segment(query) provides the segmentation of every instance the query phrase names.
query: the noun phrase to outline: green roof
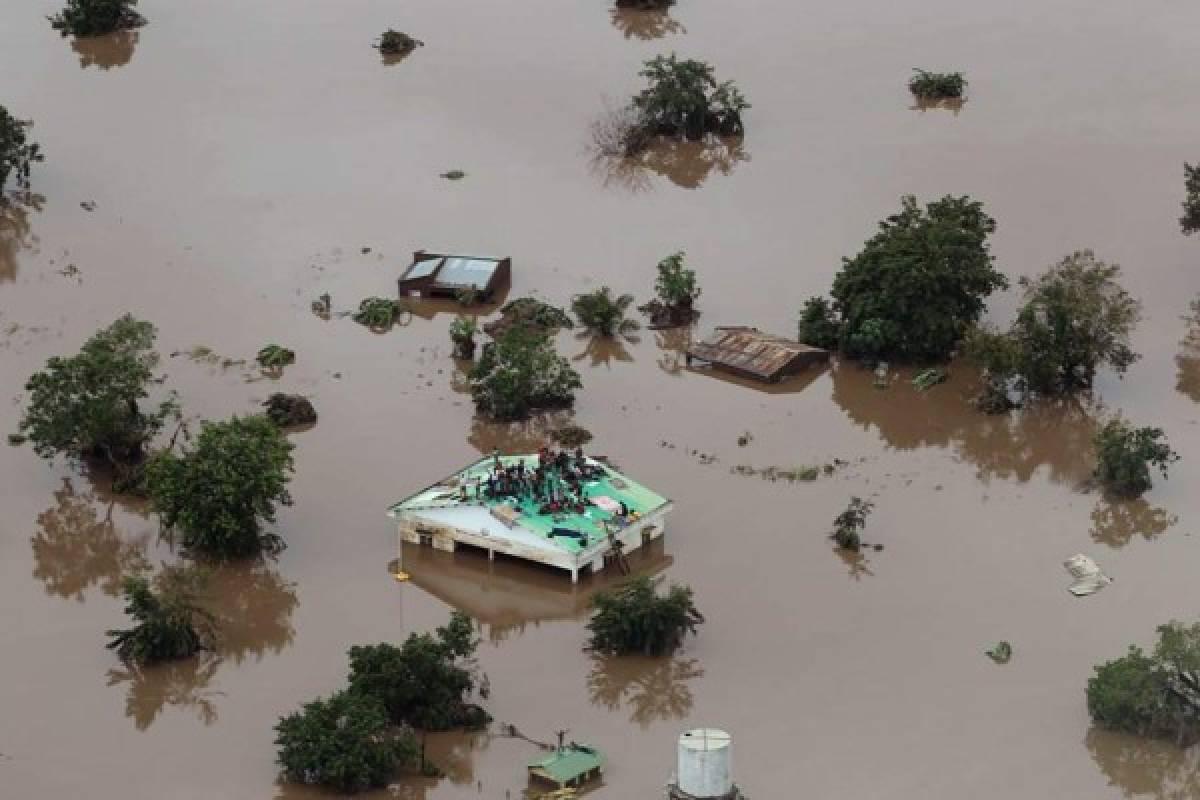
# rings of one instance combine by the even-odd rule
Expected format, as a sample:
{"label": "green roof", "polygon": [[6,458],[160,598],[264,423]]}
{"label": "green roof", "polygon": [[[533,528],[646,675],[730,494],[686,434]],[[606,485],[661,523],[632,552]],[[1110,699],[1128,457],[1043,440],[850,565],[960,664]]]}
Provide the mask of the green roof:
{"label": "green roof", "polygon": [[569,783],[594,770],[600,769],[605,763],[605,755],[595,747],[573,744],[554,752],[544,758],[529,762],[528,769],[539,776],[559,784]]}

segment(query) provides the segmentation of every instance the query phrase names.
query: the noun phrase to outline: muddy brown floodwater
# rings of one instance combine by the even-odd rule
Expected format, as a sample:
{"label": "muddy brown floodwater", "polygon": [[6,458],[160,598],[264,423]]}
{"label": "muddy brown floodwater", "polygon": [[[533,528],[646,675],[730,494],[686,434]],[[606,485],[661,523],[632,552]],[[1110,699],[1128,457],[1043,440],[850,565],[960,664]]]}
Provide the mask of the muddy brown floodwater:
{"label": "muddy brown floodwater", "polygon": [[[125,568],[171,559],[153,518],[81,471],[37,458],[28,447],[0,446],[0,797],[257,798],[309,796],[276,782],[272,726],[281,714],[342,685],[347,647],[432,628],[456,605],[479,618],[494,717],[542,740],[562,726],[610,754],[602,798],[656,798],[671,772],[680,729],[718,724],[736,737],[738,779],[753,797],[1187,798],[1200,796],[1198,752],[1112,735],[1090,726],[1082,692],[1093,665],[1151,641],[1155,624],[1197,616],[1200,333],[1185,317],[1200,294],[1200,244],[1178,232],[1184,161],[1200,159],[1195,36],[1200,9],[1188,3],[1045,2],[679,2],[666,18],[614,12],[604,2],[383,0],[138,3],[150,23],[133,34],[72,44],[48,27],[53,0],[34,0],[0,9],[0,103],[34,121],[48,160],[34,170],[34,196],[0,206],[0,433],[16,430],[26,376],[126,310],[156,323],[166,379],[194,418],[252,411],[274,389],[311,395],[321,419],[296,442],[295,505],[279,515],[288,548],[276,562],[220,570],[214,600],[227,632],[216,657],[140,672],[124,669],[103,646],[104,630],[122,621],[117,579]],[[698,333],[723,322],[792,333],[797,310],[908,194],[971,193],[999,220],[993,251],[1007,275],[1032,274],[1082,246],[1124,266],[1126,286],[1146,304],[1134,345],[1144,355],[1123,381],[1104,374],[1093,396],[1002,419],[973,413],[966,368],[925,394],[900,381],[885,390],[845,363],[770,392],[683,369],[685,334],[648,332],[613,347],[565,331],[558,339],[586,383],[572,418],[596,433],[596,448],[677,503],[664,545],[639,566],[692,586],[709,623],[671,660],[596,659],[582,651],[589,582],[572,591],[558,576],[470,558],[406,551],[414,581],[397,585],[386,570],[397,549],[386,506],[491,449],[536,446],[552,420],[501,428],[476,421],[446,334],[452,313],[427,308],[386,335],[310,313],[310,300],[328,291],[336,311],[388,291],[415,248],[512,256],[515,296],[532,291],[556,303],[589,286],[648,296],[657,259],[683,247],[705,287]],[[620,169],[591,158],[586,133],[597,112],[635,90],[641,60],[671,50],[710,61],[751,99],[746,140],[719,148],[663,147]],[[1091,435],[1101,415],[1121,410],[1138,423],[1162,425],[1183,459],[1141,501],[1111,504],[1087,488]],[[398,782],[394,796],[438,800],[519,797],[530,744],[478,734],[430,736],[429,751],[448,776]],[[904,87],[913,66],[966,71],[970,98],[958,111],[914,109]],[[853,494],[876,502],[866,536],[886,549],[843,561],[825,538],[830,521]],[[296,350],[299,359],[276,381],[167,353],[205,345],[225,358],[248,358],[272,340]],[[1061,561],[1077,551],[1091,554],[1116,581],[1093,598],[1071,598]],[[730,474],[732,466],[823,464],[838,457],[848,465],[809,484]],[[369,45],[387,26],[409,31],[427,46],[388,66]],[[1014,643],[1012,663],[997,667],[982,652],[1000,638]],[[1015,304],[1012,292],[991,299],[991,318],[1004,322]]]}

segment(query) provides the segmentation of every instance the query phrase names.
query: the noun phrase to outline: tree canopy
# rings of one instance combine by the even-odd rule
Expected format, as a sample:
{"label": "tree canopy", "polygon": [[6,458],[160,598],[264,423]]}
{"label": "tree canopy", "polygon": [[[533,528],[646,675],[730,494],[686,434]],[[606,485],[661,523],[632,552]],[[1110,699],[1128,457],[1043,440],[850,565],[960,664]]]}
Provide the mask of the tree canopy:
{"label": "tree canopy", "polygon": [[[1184,163],[1185,175],[1185,198],[1183,202],[1183,214],[1180,219],[1181,229],[1186,236],[1200,231],[1200,164],[1194,166]],[[4,181],[0,180],[0,185]]]}
{"label": "tree canopy", "polygon": [[28,140],[27,128],[31,125],[12,116],[4,106],[0,105],[0,191],[3,189],[10,175],[15,176],[16,185],[20,188],[28,188],[30,184],[31,163],[44,160],[39,144]]}
{"label": "tree canopy", "polygon": [[580,377],[565,358],[558,355],[549,336],[521,326],[508,328],[496,341],[486,344],[470,375],[472,397],[479,412],[495,419],[505,421],[523,418],[536,409],[569,407],[574,402],[574,391],[582,386]]}
{"label": "tree canopy", "polygon": [[169,450],[158,454],[146,465],[147,484],[154,508],[167,526],[179,530],[185,548],[220,558],[242,557],[282,549],[282,540],[276,535],[262,532],[263,522],[274,522],[276,504],[291,505],[287,486],[292,468],[291,445],[275,424],[263,416],[233,417],[225,422],[205,422],[191,449],[179,457]]}
{"label": "tree canopy", "polygon": [[1168,472],[1168,465],[1180,457],[1163,440],[1164,434],[1161,428],[1145,427],[1135,429],[1119,417],[1109,421],[1097,432],[1094,442],[1097,453],[1096,476],[1107,490],[1119,495],[1138,496],[1152,487],[1151,467],[1156,467],[1165,479]]}
{"label": "tree canopy", "polygon": [[572,309],[584,329],[600,336],[612,337],[618,334],[626,334],[638,329],[639,325],[636,320],[626,318],[625,314],[634,301],[633,295],[625,294],[614,297],[609,287],[605,286],[594,291],[577,295],[573,298]]}
{"label": "tree canopy", "polygon": [[133,9],[138,0],[67,0],[65,7],[56,15],[50,18],[53,27],[64,35],[89,36],[110,33],[117,30],[136,27],[145,23],[144,18]]}
{"label": "tree canopy", "polygon": [[145,446],[177,408],[173,399],[164,400],[154,411],[142,411],[138,402],[147,397],[147,386],[153,378],[152,369],[158,357],[153,348],[156,328],[150,323],[125,315],[92,336],[75,356],[49,358],[44,369],[30,377],[25,387],[30,394],[29,402],[20,424],[21,431],[28,436],[38,454],[49,459],[58,453],[73,458],[97,457],[117,466],[135,464],[142,458]]}
{"label": "tree canopy", "polygon": [[410,725],[418,729],[438,731],[458,727],[479,728],[491,719],[482,709],[466,701],[477,686],[478,679],[472,659],[478,643],[469,617],[461,612],[454,612],[448,625],[440,627],[433,633],[410,634],[400,648],[388,643],[352,647],[349,652],[350,666],[349,685],[351,690],[378,699],[393,723]]}
{"label": "tree canopy", "polygon": [[751,106],[732,81],[717,83],[712,65],[693,59],[681,60],[673,53],[668,56],[658,56],[645,62],[639,75],[647,80],[648,86],[633,98],[632,105],[639,115],[641,126],[656,134],[679,136],[688,139],[699,139],[708,133],[723,135],[739,135],[743,133],[742,113]]}
{"label": "tree canopy", "polygon": [[111,640],[107,645],[125,662],[141,665],[187,657],[211,646],[213,635],[212,616],[197,605],[197,596],[205,581],[205,574],[195,568],[167,567],[152,582],[143,575],[133,575],[123,578],[123,591],[126,603],[125,613],[135,621],[134,627],[106,631]]}
{"label": "tree canopy", "polygon": [[[828,307],[811,301],[806,307],[802,333],[825,342],[828,329],[836,328],[839,347],[851,357],[908,361],[942,360],[948,357],[969,326],[976,322],[984,310],[986,297],[1008,284],[1004,276],[994,269],[987,238],[995,229],[995,221],[984,212],[982,204],[967,197],[946,196],[920,209],[914,196],[905,196],[900,212],[881,221],[878,232],[854,258],[845,259],[831,291],[834,302],[828,314],[821,314]],[[805,341],[820,346],[818,341]]]}
{"label": "tree canopy", "polygon": [[612,590],[599,592],[593,600],[594,613],[587,625],[591,635],[589,647],[599,652],[626,654],[662,655],[678,647],[687,633],[695,634],[704,617],[694,606],[692,589],[672,584],[664,595],[656,591],[661,582],[642,575]]}
{"label": "tree canopy", "polygon": [[1132,645],[1125,656],[1098,666],[1087,686],[1087,706],[1093,719],[1104,726],[1144,736],[1173,738],[1181,744],[1195,742],[1200,732],[1200,624],[1186,626],[1175,621],[1158,627],[1159,639],[1152,654],[1148,656],[1138,647]]}
{"label": "tree canopy", "polygon": [[384,708],[376,697],[349,690],[343,690],[305,704],[301,710],[280,719],[276,726],[277,759],[287,779],[294,782],[323,786],[340,792],[351,793],[384,786],[399,766],[414,762],[418,752],[416,740],[409,730],[392,728]]}

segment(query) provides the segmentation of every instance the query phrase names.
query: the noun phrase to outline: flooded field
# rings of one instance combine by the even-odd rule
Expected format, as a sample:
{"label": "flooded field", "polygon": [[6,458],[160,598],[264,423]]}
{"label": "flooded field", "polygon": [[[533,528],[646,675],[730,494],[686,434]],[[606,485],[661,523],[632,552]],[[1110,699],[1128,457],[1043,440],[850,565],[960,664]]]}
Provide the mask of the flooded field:
{"label": "flooded field", "polygon": [[[0,9],[0,103],[35,124],[47,161],[34,169],[32,197],[0,207],[0,432],[16,431],[27,376],[127,310],[158,325],[162,370],[192,419],[251,412],[275,389],[310,395],[321,420],[296,435],[295,501],[276,526],[289,545],[277,561],[219,570],[213,593],[228,625],[217,658],[129,671],[104,646],[104,630],[123,623],[118,576],[131,567],[173,558],[146,509],[113,496],[103,481],[20,447],[0,446],[0,797],[249,798],[321,796],[278,783],[272,727],[280,715],[343,685],[347,649],[442,625],[454,605],[480,620],[494,718],[544,740],[560,727],[607,750],[611,763],[596,797],[656,799],[673,771],[677,733],[695,725],[723,726],[735,736],[737,780],[751,797],[1183,798],[1200,796],[1200,752],[1102,732],[1089,723],[1083,689],[1093,665],[1150,642],[1159,622],[1196,619],[1200,542],[1200,323],[1184,318],[1200,295],[1200,244],[1179,234],[1184,161],[1200,159],[1194,40],[1200,9],[1178,3],[817,3],[680,1],[666,18],[619,12],[583,0],[140,2],[145,28],[96,41],[62,40],[44,19],[57,3],[37,0]],[[584,380],[575,411],[507,427],[477,421],[446,331],[454,312],[431,306],[385,335],[310,313],[310,301],[327,291],[337,311],[389,292],[416,248],[513,257],[513,297],[532,292],[556,304],[603,284],[648,300],[658,259],[684,248],[704,288],[698,334],[717,324],[749,324],[791,335],[803,299],[826,290],[834,273],[905,195],[972,194],[999,223],[992,249],[1007,276],[1032,274],[1084,246],[1124,267],[1123,283],[1145,306],[1133,345],[1143,356],[1122,381],[1104,373],[1092,395],[1001,418],[973,411],[970,369],[953,364],[951,381],[922,394],[902,380],[880,391],[869,373],[843,361],[772,392],[684,369],[685,334],[646,332],[614,346],[563,332],[557,342]],[[387,506],[492,450],[534,447],[566,417],[596,433],[595,449],[677,504],[662,546],[638,557],[638,566],[692,586],[708,623],[670,660],[604,659],[583,652],[588,596],[600,585],[472,556],[404,550],[413,581],[399,585],[386,570],[398,547]],[[661,146],[619,170],[594,159],[587,144],[591,120],[638,89],[640,62],[669,50],[709,61],[748,95],[745,141],[723,148]],[[448,776],[399,782],[392,795],[435,800],[519,798],[531,745],[495,735],[431,735],[428,752]],[[1112,504],[1087,486],[1097,421],[1120,409],[1135,423],[1160,425],[1183,459],[1140,500]],[[904,84],[913,66],[964,70],[970,97],[959,111],[914,109]],[[867,537],[886,548],[849,562],[826,539],[830,521],[853,494],[876,502]],[[204,345],[223,358],[250,359],[268,341],[294,348],[298,360],[276,381],[173,354]],[[1062,560],[1079,551],[1092,555],[1116,582],[1093,598],[1072,598]],[[813,482],[770,482],[732,468],[822,464],[848,462]],[[426,42],[400,63],[384,64],[370,42],[391,25]],[[991,298],[989,318],[1006,322],[1016,302],[1013,290]],[[1013,642],[1012,663],[997,667],[982,652],[1001,638]]]}

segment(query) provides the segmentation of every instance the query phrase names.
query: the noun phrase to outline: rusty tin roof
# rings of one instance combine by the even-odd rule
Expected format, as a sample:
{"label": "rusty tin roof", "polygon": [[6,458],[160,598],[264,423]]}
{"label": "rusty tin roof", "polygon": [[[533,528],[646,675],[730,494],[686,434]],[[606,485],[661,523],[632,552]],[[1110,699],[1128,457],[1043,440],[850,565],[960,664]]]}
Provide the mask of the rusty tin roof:
{"label": "rusty tin roof", "polygon": [[755,375],[767,380],[774,379],[798,357],[823,357],[828,355],[827,351],[774,335],[765,333],[750,327],[719,327],[703,342],[695,343],[686,352],[695,358]]}

